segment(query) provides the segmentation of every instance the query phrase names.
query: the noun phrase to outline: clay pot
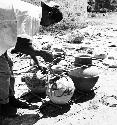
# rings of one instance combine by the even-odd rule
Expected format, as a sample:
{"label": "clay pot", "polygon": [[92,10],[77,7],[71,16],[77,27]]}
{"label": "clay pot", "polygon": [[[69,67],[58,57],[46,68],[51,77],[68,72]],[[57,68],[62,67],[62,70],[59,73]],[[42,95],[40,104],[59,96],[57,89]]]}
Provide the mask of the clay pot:
{"label": "clay pot", "polygon": [[63,73],[64,67],[60,65],[53,65],[51,68],[55,74],[59,74]]}
{"label": "clay pot", "polygon": [[72,97],[74,93],[75,88],[74,84],[72,80],[69,76],[65,76],[61,77],[56,79],[57,78],[53,79],[55,80],[49,79],[48,87],[47,85],[46,93],[51,101],[56,104],[67,104],[70,100]]}
{"label": "clay pot", "polygon": [[27,86],[29,89],[30,90],[35,93],[45,93],[47,88],[46,87],[46,78],[43,76],[38,76],[38,74],[32,73],[28,74],[25,78],[25,82]]}
{"label": "clay pot", "polygon": [[96,66],[81,66],[83,67],[79,67],[74,69],[69,72],[69,75],[70,77],[73,81],[75,85],[76,90],[80,90],[86,92],[91,91],[95,85],[98,80],[99,76],[98,75],[98,70]]}
{"label": "clay pot", "polygon": [[78,67],[78,66],[85,65],[92,65],[92,57],[91,57],[88,55],[79,55],[81,56],[77,55],[76,54],[74,65]]}

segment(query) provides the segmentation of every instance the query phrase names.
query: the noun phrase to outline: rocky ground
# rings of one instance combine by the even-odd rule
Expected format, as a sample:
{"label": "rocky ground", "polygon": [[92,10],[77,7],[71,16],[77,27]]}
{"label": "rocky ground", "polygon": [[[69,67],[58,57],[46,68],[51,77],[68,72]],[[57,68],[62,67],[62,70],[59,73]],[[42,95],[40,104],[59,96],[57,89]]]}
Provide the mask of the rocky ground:
{"label": "rocky ground", "polygon": [[[74,56],[77,54],[89,54],[94,58],[93,62],[97,67],[99,71],[99,77],[98,81],[95,86],[96,89],[91,94],[85,95],[79,94],[77,99],[71,104],[64,107],[59,107],[47,104],[44,108],[41,106],[45,104],[37,96],[36,102],[33,99],[32,103],[34,106],[33,108],[28,110],[24,109],[18,109],[18,113],[20,116],[16,118],[12,119],[7,118],[3,121],[3,125],[64,125],[100,125],[98,124],[107,125],[115,125],[117,121],[117,76],[117,18],[117,13],[110,13],[104,15],[100,14],[95,17],[91,18],[89,17],[86,22],[88,23],[87,27],[80,29],[61,31],[55,33],[47,32],[43,34],[33,37],[35,38],[33,46],[40,49],[48,49],[52,51],[58,48],[63,50],[66,54],[65,60],[67,63],[67,65],[72,65],[74,61]],[[28,72],[31,67],[32,61],[29,57],[15,57],[18,55],[13,55],[9,54],[14,63],[14,72],[16,80],[15,90],[16,92],[15,97],[20,98],[23,93],[28,92],[28,89],[25,83],[21,81],[21,77]],[[84,39],[80,41],[83,35]],[[42,58],[38,58],[42,61],[43,62]],[[37,110],[36,106],[40,107]]]}

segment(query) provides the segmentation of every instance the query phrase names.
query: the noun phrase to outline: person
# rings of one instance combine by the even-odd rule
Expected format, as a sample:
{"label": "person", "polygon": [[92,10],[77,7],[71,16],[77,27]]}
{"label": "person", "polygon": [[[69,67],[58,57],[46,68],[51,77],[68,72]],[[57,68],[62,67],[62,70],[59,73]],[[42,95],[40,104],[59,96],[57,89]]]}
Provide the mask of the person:
{"label": "person", "polygon": [[[11,52],[12,54],[16,53],[30,55],[33,60],[40,70],[45,70],[44,68],[40,66],[37,58],[36,57],[36,56],[40,56],[43,57],[46,62],[51,62],[53,59],[52,54],[46,51],[42,50],[35,50],[32,46],[33,39],[29,36],[33,36],[39,29],[39,25],[41,25],[45,27],[47,27],[61,21],[63,17],[63,16],[59,9],[58,10],[59,5],[51,1],[51,2],[48,3],[48,5],[43,2],[41,2],[41,8],[39,7],[35,7],[29,4],[27,4],[24,2],[20,2],[17,4],[15,4],[15,9],[16,7],[18,11],[20,8],[20,13],[19,11],[17,12],[18,22],[18,31],[17,42],[15,47]],[[30,13],[30,8],[32,8],[33,12],[31,11]],[[24,15],[24,10],[26,14],[27,13],[29,13]],[[23,14],[23,18],[22,16]]]}
{"label": "person", "polygon": [[[46,27],[56,23],[62,20],[62,13],[59,11],[58,6],[54,5],[52,6],[44,4],[46,3],[41,2],[41,7],[35,6],[31,4],[18,0],[2,0],[4,1],[0,1],[0,116],[15,117],[17,112],[17,108],[29,108],[30,106],[28,103],[24,102],[21,101],[15,98],[14,93],[14,84],[15,80],[13,76],[12,66],[13,64],[11,60],[9,58],[7,54],[7,50],[15,46],[18,40],[17,40],[19,37],[20,41],[26,42],[24,41],[29,38],[26,38],[28,37],[23,38],[24,34],[27,34],[24,36],[28,36],[33,37],[39,30],[40,25],[44,26]],[[52,55],[51,54],[47,52],[44,52],[40,54],[42,55],[45,54],[45,60],[47,56],[48,57],[51,59],[52,59]]]}

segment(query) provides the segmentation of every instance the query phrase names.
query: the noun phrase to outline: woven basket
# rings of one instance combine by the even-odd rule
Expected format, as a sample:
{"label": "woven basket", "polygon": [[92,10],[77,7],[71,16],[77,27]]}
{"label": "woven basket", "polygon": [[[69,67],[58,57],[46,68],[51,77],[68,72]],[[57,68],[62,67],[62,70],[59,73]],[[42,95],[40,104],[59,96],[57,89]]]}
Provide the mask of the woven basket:
{"label": "woven basket", "polygon": [[46,78],[45,77],[41,78],[38,78],[37,75],[36,77],[34,73],[33,76],[29,76],[31,75],[25,77],[25,82],[27,86],[32,92],[37,93],[45,93],[46,91]]}

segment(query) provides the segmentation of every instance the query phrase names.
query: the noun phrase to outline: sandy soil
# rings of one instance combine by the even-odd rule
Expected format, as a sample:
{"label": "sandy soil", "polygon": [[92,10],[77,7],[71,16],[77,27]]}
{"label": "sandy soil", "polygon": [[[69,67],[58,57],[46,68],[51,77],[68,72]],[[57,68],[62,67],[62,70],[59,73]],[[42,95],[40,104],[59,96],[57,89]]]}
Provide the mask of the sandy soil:
{"label": "sandy soil", "polygon": [[[35,37],[34,45],[38,48],[44,48],[42,47],[48,48],[49,45],[51,48],[55,48],[60,46],[66,52],[66,56],[65,60],[70,64],[74,61],[74,55],[78,53],[91,53],[92,56],[96,58],[93,62],[99,69],[99,77],[98,81],[95,86],[96,90],[93,92],[87,95],[78,94],[76,100],[72,104],[64,106],[62,108],[47,104],[45,106],[39,98],[34,102],[33,100],[32,104],[35,105],[32,109],[28,110],[24,109],[18,109],[18,113],[20,116],[16,118],[12,119],[5,119],[2,125],[100,125],[98,124],[107,125],[115,125],[117,121],[117,78],[117,20],[117,13],[113,13],[109,14],[104,15],[106,16],[101,15],[93,18],[88,18],[87,23],[88,23],[88,27],[81,29],[77,29],[73,32],[79,32],[85,36],[82,43],[72,43],[68,42],[68,38],[71,31],[65,31],[63,35],[58,34],[56,35],[49,33],[46,35],[40,35]],[[28,91],[28,89],[25,83],[21,81],[21,77],[28,71],[30,67],[30,63],[32,63],[31,59],[27,57],[21,58],[15,56],[17,55],[11,55],[9,54],[14,62],[14,71],[16,79],[16,83],[15,88],[16,94],[14,95],[18,98],[24,93]],[[84,48],[82,47],[86,48],[80,52],[80,48]],[[36,109],[34,107],[39,106],[40,108]],[[44,109],[43,106],[41,106],[44,105]]]}

